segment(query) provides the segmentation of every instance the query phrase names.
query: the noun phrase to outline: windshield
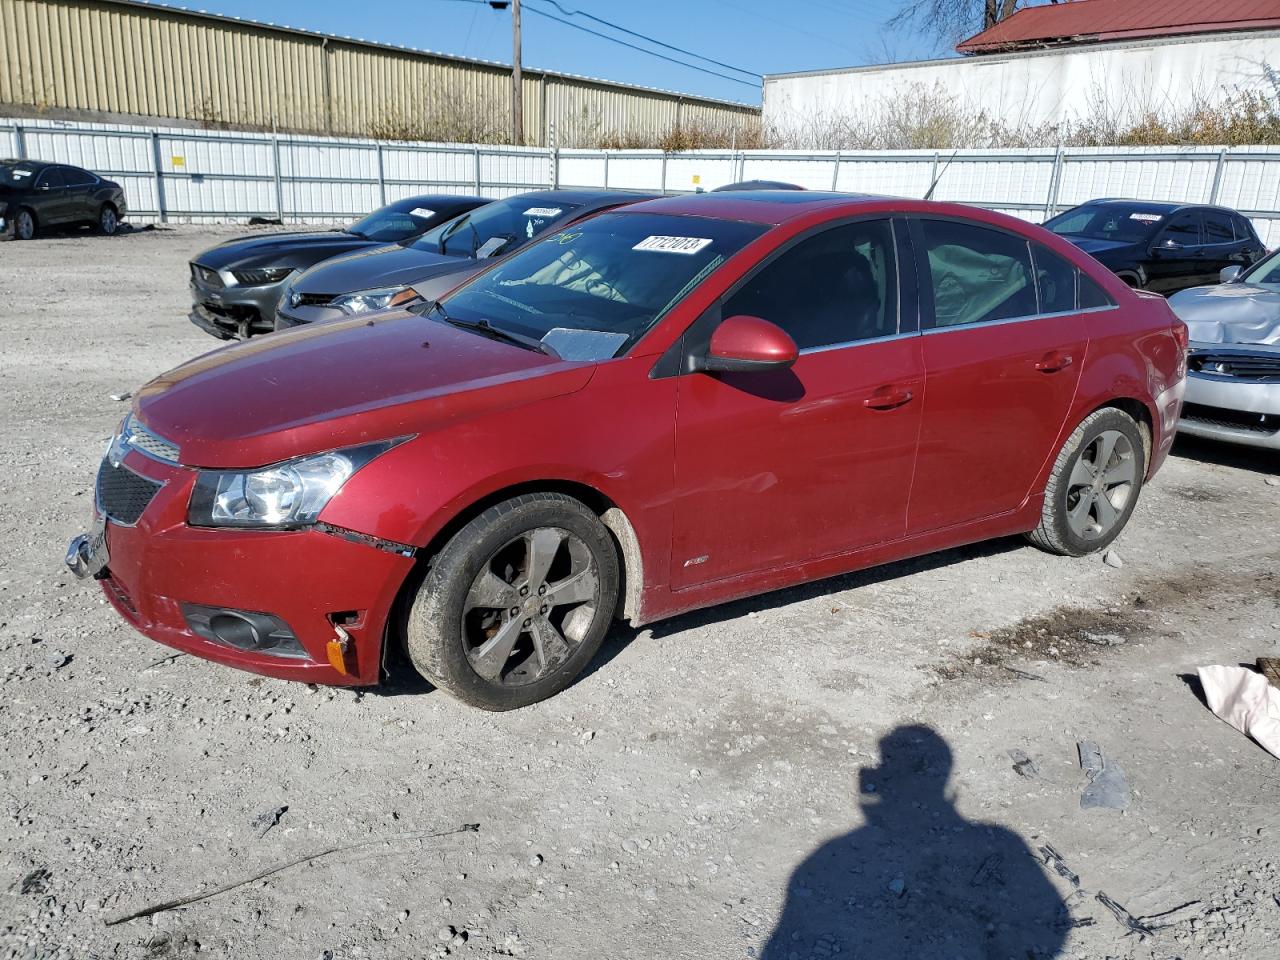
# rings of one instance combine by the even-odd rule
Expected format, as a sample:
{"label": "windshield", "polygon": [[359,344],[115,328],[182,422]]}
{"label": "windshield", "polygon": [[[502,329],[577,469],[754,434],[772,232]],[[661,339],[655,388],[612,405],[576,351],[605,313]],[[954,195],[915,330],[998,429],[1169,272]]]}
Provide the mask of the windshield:
{"label": "windshield", "polygon": [[1136,243],[1150,238],[1166,219],[1165,215],[1146,207],[1108,204],[1104,205],[1084,205],[1068,211],[1046,222],[1044,226],[1056,234],[1128,243]]}
{"label": "windshield", "polygon": [[430,231],[412,243],[414,248],[447,255],[482,259],[510,252],[548,227],[567,213],[578,208],[581,204],[517,196],[487,204]]}
{"label": "windshield", "polygon": [[1255,265],[1240,277],[1241,281],[1252,284],[1280,287],[1280,250]]}
{"label": "windshield", "polygon": [[30,186],[38,169],[34,165],[25,163],[17,163],[15,164],[0,164],[0,186],[9,187],[25,187]]}
{"label": "windshield", "polygon": [[423,233],[431,223],[437,211],[419,204],[397,205],[379,209],[346,228],[344,232],[369,240],[391,243],[405,240]]}
{"label": "windshield", "polygon": [[566,360],[604,360],[624,352],[684,296],[727,259],[768,229],[762,225],[686,216],[614,213],[598,216],[546,237],[476,278],[443,301],[448,317],[471,324],[487,321],[492,326],[543,342]]}

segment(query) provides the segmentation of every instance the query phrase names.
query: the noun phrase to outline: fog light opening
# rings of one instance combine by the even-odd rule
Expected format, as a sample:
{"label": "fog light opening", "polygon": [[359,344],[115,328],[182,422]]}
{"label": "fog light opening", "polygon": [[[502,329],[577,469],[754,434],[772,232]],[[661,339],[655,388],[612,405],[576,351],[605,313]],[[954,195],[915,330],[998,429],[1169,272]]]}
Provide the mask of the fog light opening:
{"label": "fog light opening", "polygon": [[215,614],[209,621],[209,629],[216,639],[230,646],[245,650],[251,650],[261,646],[261,636],[252,622],[239,614],[228,612]]}
{"label": "fog light opening", "polygon": [[190,631],[203,639],[242,651],[286,658],[305,659],[309,656],[289,626],[280,618],[270,614],[183,603],[182,610]]}

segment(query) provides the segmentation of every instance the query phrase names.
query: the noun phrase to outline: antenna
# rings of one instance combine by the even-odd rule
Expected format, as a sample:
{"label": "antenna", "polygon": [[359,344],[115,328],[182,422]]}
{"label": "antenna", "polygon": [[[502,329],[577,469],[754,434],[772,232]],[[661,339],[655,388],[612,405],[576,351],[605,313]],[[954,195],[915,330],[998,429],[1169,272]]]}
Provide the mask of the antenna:
{"label": "antenna", "polygon": [[930,200],[943,175],[955,159],[959,152],[959,148],[957,148],[938,172],[922,199],[926,200]]}

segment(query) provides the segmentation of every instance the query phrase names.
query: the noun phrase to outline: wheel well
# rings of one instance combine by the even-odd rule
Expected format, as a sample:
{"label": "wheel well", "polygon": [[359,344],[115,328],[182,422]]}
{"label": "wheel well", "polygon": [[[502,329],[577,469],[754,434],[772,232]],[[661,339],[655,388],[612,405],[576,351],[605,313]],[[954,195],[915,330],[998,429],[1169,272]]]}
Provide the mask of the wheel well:
{"label": "wheel well", "polygon": [[111,208],[118,216],[119,211],[117,206],[111,201],[109,200],[102,203],[100,209]]}
{"label": "wheel well", "polygon": [[1117,398],[1097,409],[1101,409],[1109,407],[1117,409],[1129,415],[1138,425],[1143,440],[1144,454],[1144,467],[1150,468],[1153,440],[1153,422],[1150,410],[1141,401],[1131,398]]}
{"label": "wheel well", "polygon": [[1117,273],[1117,276],[1127,285],[1133,288],[1142,289],[1142,277],[1135,273],[1126,271]]}
{"label": "wheel well", "polygon": [[[640,590],[643,584],[643,564],[638,539],[629,518],[611,499],[589,485],[570,481],[534,481],[504,488],[487,495],[459,512],[418,553],[423,574],[448,541],[470,521],[490,507],[523,494],[540,493],[559,493],[582,502],[597,515],[610,533],[618,554],[621,576],[618,608],[614,615],[623,619],[634,619],[639,611]],[[420,576],[409,576],[406,583],[420,582]]]}

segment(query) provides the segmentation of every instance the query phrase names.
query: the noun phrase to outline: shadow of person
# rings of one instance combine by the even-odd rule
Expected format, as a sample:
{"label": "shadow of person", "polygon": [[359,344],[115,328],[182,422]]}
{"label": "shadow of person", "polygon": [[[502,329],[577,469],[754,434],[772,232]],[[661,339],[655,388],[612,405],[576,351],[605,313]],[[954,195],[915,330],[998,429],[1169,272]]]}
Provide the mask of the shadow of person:
{"label": "shadow of person", "polygon": [[1024,842],[1008,829],[964,820],[944,791],[952,765],[951,750],[939,734],[927,726],[902,726],[880,740],[880,767],[859,770],[859,784],[866,825],[822,845],[797,868],[789,881],[784,911],[762,954],[763,960],[809,960],[813,958],[897,958],[915,960],[1048,960],[1060,953],[1069,923],[1068,908]]}

